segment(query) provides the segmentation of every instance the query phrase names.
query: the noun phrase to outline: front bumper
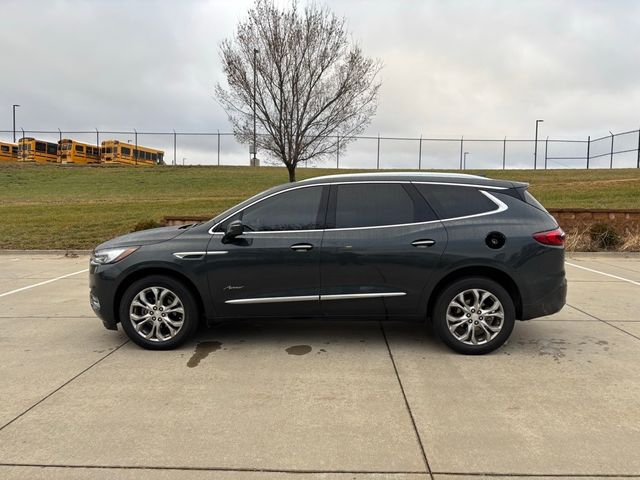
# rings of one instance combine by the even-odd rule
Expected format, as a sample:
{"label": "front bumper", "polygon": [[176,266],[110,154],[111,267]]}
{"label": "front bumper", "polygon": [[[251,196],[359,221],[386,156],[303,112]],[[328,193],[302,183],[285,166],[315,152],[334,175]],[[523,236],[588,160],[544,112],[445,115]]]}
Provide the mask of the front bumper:
{"label": "front bumper", "polygon": [[89,278],[89,284],[90,288],[89,297],[89,302],[94,312],[102,321],[105,328],[111,330],[117,330],[118,317],[114,308],[115,302],[115,295],[117,287],[115,280],[109,273],[110,265],[102,266],[90,265]]}

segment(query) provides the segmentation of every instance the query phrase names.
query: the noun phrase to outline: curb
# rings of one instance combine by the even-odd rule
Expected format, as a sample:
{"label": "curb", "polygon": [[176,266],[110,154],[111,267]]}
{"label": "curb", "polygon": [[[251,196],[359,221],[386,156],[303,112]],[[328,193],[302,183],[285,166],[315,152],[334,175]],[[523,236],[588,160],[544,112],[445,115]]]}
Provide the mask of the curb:
{"label": "curb", "polygon": [[574,255],[587,256],[587,257],[608,256],[626,258],[636,258],[640,257],[640,252],[636,252],[630,251],[631,252],[609,251],[566,251],[566,257],[568,258]]}

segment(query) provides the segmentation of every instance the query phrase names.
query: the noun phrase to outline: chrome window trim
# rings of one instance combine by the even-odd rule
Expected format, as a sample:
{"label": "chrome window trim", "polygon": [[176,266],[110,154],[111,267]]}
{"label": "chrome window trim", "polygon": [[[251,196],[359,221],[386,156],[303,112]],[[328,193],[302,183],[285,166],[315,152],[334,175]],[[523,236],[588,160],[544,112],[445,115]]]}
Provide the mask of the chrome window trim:
{"label": "chrome window trim", "polygon": [[405,296],[407,292],[382,292],[380,293],[339,294],[323,295],[289,296],[277,297],[248,298],[236,299],[224,301],[227,304],[257,304],[274,303],[293,302],[316,301],[347,300],[356,299],[375,298],[396,297]]}
{"label": "chrome window trim", "polygon": [[403,181],[369,181],[347,182],[336,182],[296,186],[291,188],[274,193],[266,197],[257,200],[228,216],[210,228],[208,232],[211,235],[224,235],[224,232],[215,232],[214,229],[229,218],[262,201],[279,194],[302,188],[317,187],[331,185],[358,184],[381,183],[404,184],[409,184],[413,183],[470,187],[478,188],[480,192],[496,204],[497,209],[472,215],[420,222],[375,226],[351,227],[327,229],[293,230],[246,232],[244,233],[250,235],[269,234],[323,232],[326,231],[344,231],[412,226],[461,220],[499,213],[508,209],[507,205],[488,192],[484,191],[486,189],[501,190],[506,190],[508,187],[487,186],[467,184],[402,180]]}

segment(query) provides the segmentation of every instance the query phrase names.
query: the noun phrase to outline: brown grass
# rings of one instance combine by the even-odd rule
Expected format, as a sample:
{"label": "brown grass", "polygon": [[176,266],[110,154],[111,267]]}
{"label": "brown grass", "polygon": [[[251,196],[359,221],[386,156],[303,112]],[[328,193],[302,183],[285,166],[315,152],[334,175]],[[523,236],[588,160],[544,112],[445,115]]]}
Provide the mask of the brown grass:
{"label": "brown grass", "polygon": [[565,247],[567,251],[578,252],[616,251],[631,252],[640,252],[640,231],[629,232],[628,230],[620,235],[621,242],[615,247],[606,249],[600,248],[598,240],[591,235],[591,225],[582,225],[582,226],[574,228],[566,232]]}
{"label": "brown grass", "polygon": [[620,251],[629,252],[640,252],[640,233],[636,232],[623,237],[623,242],[619,249]]}

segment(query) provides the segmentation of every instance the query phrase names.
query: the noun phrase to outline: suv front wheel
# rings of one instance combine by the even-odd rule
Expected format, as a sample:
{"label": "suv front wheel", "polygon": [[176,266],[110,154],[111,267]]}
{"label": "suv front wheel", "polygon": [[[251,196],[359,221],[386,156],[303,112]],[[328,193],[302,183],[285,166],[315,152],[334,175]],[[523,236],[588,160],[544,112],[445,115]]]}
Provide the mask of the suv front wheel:
{"label": "suv front wheel", "polygon": [[195,332],[198,322],[198,312],[197,305],[190,291],[180,282],[170,277],[158,275],[153,275],[139,280],[128,287],[123,296],[120,303],[119,314],[122,326],[129,338],[137,344],[147,349],[160,350],[171,349],[176,347],[185,341]]}
{"label": "suv front wheel", "polygon": [[444,343],[457,352],[465,354],[483,354],[491,352],[501,346],[509,337],[513,329],[515,321],[515,309],[513,300],[507,291],[498,283],[488,278],[482,277],[471,277],[455,281],[444,289],[439,296],[434,307],[433,316],[433,325],[435,330]]}

